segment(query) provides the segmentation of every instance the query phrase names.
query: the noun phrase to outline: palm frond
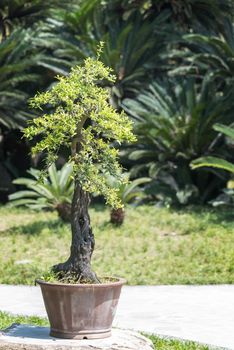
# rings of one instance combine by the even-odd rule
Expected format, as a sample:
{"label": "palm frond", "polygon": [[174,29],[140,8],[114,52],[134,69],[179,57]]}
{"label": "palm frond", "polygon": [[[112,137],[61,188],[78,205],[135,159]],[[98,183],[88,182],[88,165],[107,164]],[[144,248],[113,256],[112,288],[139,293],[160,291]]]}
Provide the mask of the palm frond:
{"label": "palm frond", "polygon": [[234,164],[231,163],[223,159],[215,157],[211,157],[202,157],[195,160],[191,163],[191,165],[192,169],[196,169],[202,167],[212,167],[221,169],[234,173]]}

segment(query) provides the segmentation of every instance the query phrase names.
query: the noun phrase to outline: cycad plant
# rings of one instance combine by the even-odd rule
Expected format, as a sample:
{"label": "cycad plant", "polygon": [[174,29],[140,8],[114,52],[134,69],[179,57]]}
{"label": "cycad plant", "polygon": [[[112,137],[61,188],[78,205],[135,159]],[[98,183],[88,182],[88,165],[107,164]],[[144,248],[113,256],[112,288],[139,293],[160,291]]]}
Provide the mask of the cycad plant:
{"label": "cycad plant", "polygon": [[[0,192],[9,194],[9,191],[4,184],[4,178],[10,179],[23,175],[28,167],[28,157],[29,147],[23,139],[20,131],[26,124],[27,120],[36,115],[28,107],[28,99],[33,92],[52,81],[48,73],[54,71],[59,71],[58,62],[53,62],[53,58],[48,58],[42,47],[35,44],[38,35],[43,36],[43,33],[37,30],[23,29],[19,29],[14,31],[4,40],[0,44],[0,73],[1,77],[0,84],[0,166],[5,174],[0,177]],[[18,160],[21,156],[21,161]]]}
{"label": "cycad plant", "polygon": [[170,0],[157,0],[156,2],[150,1],[151,5],[147,10],[152,12],[152,8],[158,10],[166,9],[170,11],[172,19],[175,23],[180,25],[183,29],[189,29],[196,32],[217,33],[224,31],[224,24],[227,18],[232,19],[234,12],[234,5],[232,0],[176,0],[178,1]]}
{"label": "cycad plant", "polygon": [[18,30],[5,40],[0,43],[0,71],[1,75],[0,90],[0,127],[3,126],[7,128],[15,128],[22,127],[29,116],[27,105],[27,100],[29,96],[29,91],[28,87],[33,85],[33,82],[39,77],[29,69],[36,65],[37,58],[39,58],[33,47],[31,36],[31,32],[27,30]]}
{"label": "cycad plant", "polygon": [[26,125],[26,121],[36,115],[28,107],[28,99],[37,91],[49,86],[53,80],[55,73],[65,73],[63,60],[53,57],[53,49],[51,28],[45,23],[47,17],[53,22],[52,10],[57,6],[62,4],[61,0],[44,1],[38,0],[2,0],[0,3],[0,74],[1,78],[0,83],[0,166],[1,170],[0,185],[0,199],[5,200],[6,196],[13,189],[7,185],[12,179],[24,174],[30,163],[28,159],[29,145],[23,140],[20,130]]}
{"label": "cycad plant", "polygon": [[55,55],[60,58],[65,59],[75,64],[85,57],[90,56],[95,56],[97,44],[102,40],[106,43],[100,58],[104,64],[112,68],[117,78],[114,83],[106,81],[102,83],[109,86],[111,93],[111,101],[113,106],[118,107],[123,98],[133,94],[144,84],[145,84],[154,71],[160,72],[162,68],[162,56],[168,43],[173,36],[173,31],[171,26],[166,22],[168,18],[168,13],[163,11],[150,18],[145,18],[137,5],[127,16],[121,15],[121,1],[115,4],[115,2],[103,2],[91,0],[81,2],[71,13],[64,12],[62,15],[61,25],[57,28],[60,41],[57,50],[55,50]]}
{"label": "cycad plant", "polygon": [[224,23],[224,31],[222,35],[210,36],[197,33],[195,34],[188,34],[183,36],[183,40],[181,44],[184,49],[176,54],[175,54],[180,62],[179,67],[173,70],[174,74],[192,74],[198,77],[202,76],[208,72],[209,72],[218,85],[221,90],[225,87],[228,86],[231,91],[234,85],[234,25],[232,21],[226,20]]}
{"label": "cycad plant", "polygon": [[[51,16],[51,10],[58,8],[65,7],[69,4],[61,0],[52,0],[48,1],[38,0],[1,0],[0,5],[0,35],[2,40],[4,40],[17,28],[31,28],[36,26],[40,21],[44,20],[49,16]],[[72,1],[69,2],[72,3]]]}
{"label": "cycad plant", "polygon": [[14,193],[9,196],[10,204],[14,206],[25,206],[31,209],[38,210],[46,209],[47,210],[56,210],[61,219],[66,222],[70,222],[71,218],[71,201],[74,188],[74,184],[71,178],[72,170],[71,164],[65,164],[60,170],[56,170],[55,164],[52,164],[48,170],[48,176],[41,181],[41,171],[36,169],[31,169],[27,172],[31,177],[19,178],[13,181],[14,184],[22,186],[26,188],[25,190],[21,190]]}
{"label": "cycad plant", "polygon": [[[123,174],[123,179],[127,180],[121,184],[118,183],[114,177],[110,176],[108,177],[108,181],[112,187],[116,188],[117,190],[117,194],[120,201],[125,205],[132,203],[136,204],[140,201],[145,197],[145,194],[142,187],[139,186],[145,184],[150,181],[150,179],[146,177],[144,178],[140,178],[133,180],[130,183],[128,182],[129,176],[128,172]],[[125,211],[123,207],[119,207],[121,208],[113,208],[111,209],[110,218],[110,222],[116,225],[122,225],[124,221],[125,217]]]}
{"label": "cycad plant", "polygon": [[167,197],[171,201],[176,201],[182,204],[186,204],[200,193],[203,200],[209,198],[212,192],[217,185],[218,177],[204,172],[196,174],[192,173],[189,165],[191,161],[201,155],[209,153],[215,150],[222,152],[222,148],[212,127],[215,122],[230,122],[232,118],[232,109],[229,99],[217,90],[213,81],[205,76],[201,86],[197,86],[196,81],[192,79],[154,82],[134,100],[128,99],[123,102],[124,107],[135,121],[135,129],[138,139],[137,144],[131,147],[125,152],[133,163],[132,174],[140,176],[147,174],[153,179],[152,186],[148,186],[148,191],[158,195]]}

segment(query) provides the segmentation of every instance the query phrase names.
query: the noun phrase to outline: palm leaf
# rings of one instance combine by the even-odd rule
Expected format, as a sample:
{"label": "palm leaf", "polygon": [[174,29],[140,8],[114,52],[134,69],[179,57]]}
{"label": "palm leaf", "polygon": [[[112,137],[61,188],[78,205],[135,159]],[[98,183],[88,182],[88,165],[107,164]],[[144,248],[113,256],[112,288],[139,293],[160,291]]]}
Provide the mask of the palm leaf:
{"label": "palm leaf", "polygon": [[234,140],[234,129],[232,127],[226,126],[222,124],[215,124],[213,128],[214,128],[214,130],[218,131],[224,134],[229,137],[233,140]]}
{"label": "palm leaf", "polygon": [[49,179],[53,188],[56,190],[59,188],[59,173],[57,171],[55,164],[53,164],[49,167],[48,171]]}
{"label": "palm leaf", "polygon": [[60,189],[61,188],[63,190],[67,188],[71,187],[71,190],[73,190],[72,179],[71,180],[72,170],[72,165],[68,163],[67,164],[66,163],[60,171],[59,182]]}
{"label": "palm leaf", "polygon": [[124,189],[122,196],[123,203],[128,203],[131,198],[132,200],[132,196],[134,192],[135,196],[140,192],[138,187],[138,191],[134,191],[139,185],[144,184],[151,181],[151,179],[149,178],[141,178],[134,180],[129,183]]}
{"label": "palm leaf", "polygon": [[35,198],[39,197],[39,194],[34,191],[29,191],[23,190],[25,191],[19,191],[14,193],[10,195],[9,196],[9,200],[12,201],[10,200],[15,200],[20,198],[31,197],[37,197]]}
{"label": "palm leaf", "polygon": [[202,157],[195,160],[191,163],[191,165],[192,169],[196,169],[202,167],[212,167],[221,169],[234,173],[234,164],[231,163],[223,159],[215,157],[211,157]]}

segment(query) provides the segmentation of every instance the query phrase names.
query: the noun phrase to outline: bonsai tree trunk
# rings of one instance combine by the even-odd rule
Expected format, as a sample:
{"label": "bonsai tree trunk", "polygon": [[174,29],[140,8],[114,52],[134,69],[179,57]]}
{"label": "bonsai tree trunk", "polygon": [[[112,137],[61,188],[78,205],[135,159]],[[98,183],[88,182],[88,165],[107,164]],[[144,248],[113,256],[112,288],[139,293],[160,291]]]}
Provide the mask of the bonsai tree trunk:
{"label": "bonsai tree trunk", "polygon": [[90,218],[88,212],[88,208],[90,200],[88,193],[83,190],[78,181],[75,181],[75,186],[71,210],[71,219],[72,241],[71,245],[70,256],[66,262],[53,266],[52,270],[56,273],[61,273],[61,276],[65,275],[70,275],[81,282],[100,283],[95,273],[91,269],[91,258],[94,248],[95,242],[94,237],[90,223]]}
{"label": "bonsai tree trunk", "polygon": [[111,223],[116,225],[119,226],[123,224],[125,216],[125,213],[123,208],[119,208],[117,209],[112,209],[110,215],[110,219]]}

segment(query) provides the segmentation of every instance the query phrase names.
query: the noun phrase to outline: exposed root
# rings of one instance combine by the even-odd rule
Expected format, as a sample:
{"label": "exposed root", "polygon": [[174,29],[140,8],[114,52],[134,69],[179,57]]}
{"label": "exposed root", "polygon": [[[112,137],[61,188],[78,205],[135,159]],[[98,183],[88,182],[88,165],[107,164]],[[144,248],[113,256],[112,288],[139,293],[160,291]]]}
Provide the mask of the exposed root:
{"label": "exposed root", "polygon": [[65,283],[85,283],[90,284],[92,283],[97,284],[101,283],[97,276],[91,269],[87,268],[83,271],[82,271],[78,268],[76,268],[69,260],[64,263],[57,264],[52,267],[52,272],[55,273],[59,281]]}

